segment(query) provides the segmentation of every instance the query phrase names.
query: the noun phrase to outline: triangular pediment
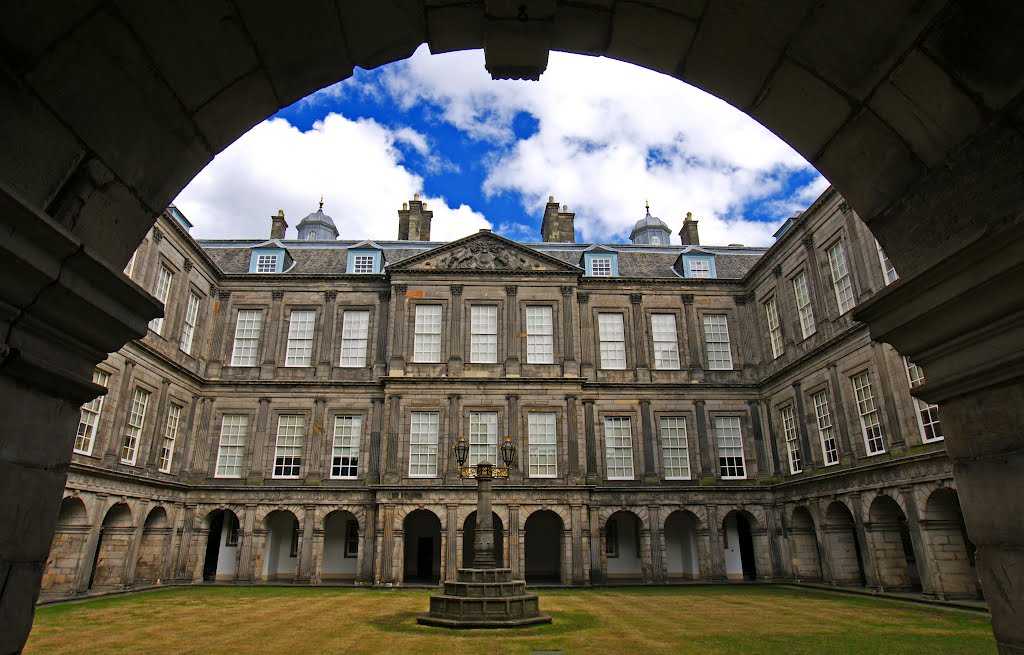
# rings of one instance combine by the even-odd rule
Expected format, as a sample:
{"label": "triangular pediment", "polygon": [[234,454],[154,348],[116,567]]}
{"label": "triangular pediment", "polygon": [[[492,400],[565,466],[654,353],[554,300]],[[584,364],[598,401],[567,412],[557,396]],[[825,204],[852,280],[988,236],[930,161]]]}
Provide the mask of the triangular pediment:
{"label": "triangular pediment", "polygon": [[432,272],[437,271],[460,272],[545,273],[579,274],[581,268],[487,231],[479,232],[403,260],[388,268],[393,272]]}

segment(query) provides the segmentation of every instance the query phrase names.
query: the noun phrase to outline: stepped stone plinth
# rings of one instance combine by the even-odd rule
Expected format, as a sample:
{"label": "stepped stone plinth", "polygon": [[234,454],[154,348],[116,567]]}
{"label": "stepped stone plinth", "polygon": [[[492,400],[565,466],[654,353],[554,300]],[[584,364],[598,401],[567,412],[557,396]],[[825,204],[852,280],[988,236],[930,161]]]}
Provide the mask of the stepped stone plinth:
{"label": "stepped stone plinth", "polygon": [[525,580],[513,580],[511,568],[487,568],[483,569],[466,568],[458,570],[458,580],[444,583],[444,592],[430,597],[429,613],[417,618],[417,622],[424,625],[453,628],[505,628],[529,626],[550,623],[551,617],[540,613],[537,594],[527,594]]}

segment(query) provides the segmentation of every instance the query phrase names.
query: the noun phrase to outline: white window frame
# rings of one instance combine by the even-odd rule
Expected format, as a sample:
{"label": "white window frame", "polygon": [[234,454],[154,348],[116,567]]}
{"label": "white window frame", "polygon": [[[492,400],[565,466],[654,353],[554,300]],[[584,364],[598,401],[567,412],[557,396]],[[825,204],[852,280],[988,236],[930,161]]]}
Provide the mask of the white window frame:
{"label": "white window frame", "polygon": [[537,306],[526,306],[527,357],[527,364],[554,364],[554,312],[551,306],[536,305]]}
{"label": "white window frame", "polygon": [[628,416],[606,416],[603,421],[605,433],[605,454],[606,480],[631,480],[635,479],[633,451],[632,419]]}
{"label": "white window frame", "polygon": [[472,304],[470,308],[470,363],[497,363],[498,357],[498,305],[484,304]]}
{"label": "white window frame", "polygon": [[414,342],[413,363],[440,363],[442,350],[442,330],[444,314],[442,305],[437,304],[417,304],[415,308],[414,327]]}
{"label": "white window frame", "polygon": [[780,319],[775,296],[771,296],[763,304],[765,312],[768,328],[771,352],[773,359],[777,359],[783,355],[785,350]]}
{"label": "white window frame", "polygon": [[802,464],[798,430],[796,422],[796,414],[793,405],[789,404],[779,408],[787,454],[787,458],[789,466],[790,474],[794,475],[802,472]]}
{"label": "white window frame", "polygon": [[172,464],[178,430],[180,425],[180,420],[183,407],[174,403],[169,404],[164,434],[161,443],[158,460],[158,468],[160,472],[166,473],[170,473]]}
{"label": "white window frame", "polygon": [[551,412],[528,412],[528,473],[530,478],[556,478],[558,457],[557,448],[557,413]]}
{"label": "white window frame", "polygon": [[843,241],[839,240],[831,246],[827,252],[833,288],[836,300],[839,315],[842,315],[853,309],[856,303],[853,288],[852,279],[849,268],[848,260]]}
{"label": "white window frame", "polygon": [[136,386],[133,392],[120,452],[120,462],[132,466],[136,465],[139,447],[145,424],[145,419],[151,392]]}
{"label": "white window frame", "polygon": [[289,313],[285,363],[285,367],[307,367],[312,365],[314,336],[316,319],[316,310],[299,310],[295,309]]}
{"label": "white window frame", "polygon": [[876,247],[885,285],[887,286],[893,283],[899,279],[899,275],[891,261],[876,238],[875,243]]}
{"label": "white window frame", "polygon": [[[103,407],[105,394],[97,397],[81,406],[80,413],[80,419],[76,433],[73,452],[84,455],[91,455],[95,442]],[[111,375],[108,372],[97,369],[93,371],[92,382],[107,389]]]}
{"label": "white window frame", "polygon": [[[160,265],[156,286],[154,290],[154,296],[163,306],[164,312],[166,316],[166,305],[174,274],[167,266],[162,263]],[[149,324],[149,328],[155,333],[162,336],[162,332],[165,316],[153,318]]]}
{"label": "white window frame", "polygon": [[685,416],[661,416],[659,420],[659,434],[661,442],[662,459],[664,479],[669,480],[690,480],[692,475],[689,458],[687,421]]}
{"label": "white window frame", "polygon": [[[915,413],[922,441],[928,443],[943,441],[944,439],[938,405],[924,401],[916,397],[912,397],[915,408]],[[925,383],[925,375],[923,369],[904,355],[903,360],[910,388],[912,389]]]}
{"label": "white window frame", "polygon": [[687,260],[690,275],[689,276],[690,278],[699,279],[711,279],[711,268],[708,260],[701,258],[692,258]]}
{"label": "white window frame", "polygon": [[627,366],[625,339],[625,322],[623,313],[613,312],[600,312],[598,316],[598,327],[599,349],[601,368],[607,370],[625,370]]}
{"label": "white window frame", "polygon": [[260,342],[262,333],[263,311],[258,309],[239,309],[236,318],[236,327],[232,350],[231,366],[258,366]]}
{"label": "white window frame", "polygon": [[838,464],[840,460],[838,449],[838,445],[826,391],[822,390],[812,395],[812,401],[815,411],[815,416],[822,450],[824,465],[829,466]]}
{"label": "white window frame", "polygon": [[278,418],[278,423],[275,444],[272,478],[277,479],[299,479],[302,475],[304,452],[305,424],[305,416],[301,414],[280,414]]}
{"label": "white window frame", "polygon": [[734,365],[731,350],[731,345],[728,322],[728,316],[724,314],[704,314],[702,319],[708,370],[734,370]]}
{"label": "white window frame", "polygon": [[329,479],[358,479],[361,439],[363,424],[363,415],[335,415]]}
{"label": "white window frame", "polygon": [[255,272],[258,273],[276,273],[277,271],[278,254],[271,253],[269,254],[257,254]]}
{"label": "white window frame", "polygon": [[591,276],[596,277],[612,277],[614,269],[612,258],[611,256],[591,256],[590,260],[591,266]]}
{"label": "white window frame", "polygon": [[179,342],[179,348],[186,354],[191,354],[201,299],[194,291],[190,291],[188,300],[181,334]]}
{"label": "white window frame", "polygon": [[367,366],[368,346],[368,333],[371,313],[367,310],[344,310],[343,315],[342,335],[339,366],[358,368]]}
{"label": "white window frame", "polygon": [[437,478],[438,439],[440,420],[440,414],[435,411],[415,411],[410,413],[409,478]]}
{"label": "white window frame", "polygon": [[499,464],[498,457],[498,445],[499,441],[498,434],[498,413],[490,411],[470,411],[469,416],[469,450],[466,465],[474,467],[481,462],[486,461],[496,466]]}
{"label": "white window frame", "polygon": [[881,424],[879,407],[876,401],[869,372],[864,371],[852,376],[851,379],[857,404],[863,440],[864,440],[866,454],[870,456],[885,453],[884,431]]}
{"label": "white window frame", "polygon": [[724,480],[739,479],[746,479],[745,457],[741,421],[739,416],[716,416],[713,420],[716,442],[718,449],[720,478]]}
{"label": "white window frame", "polygon": [[224,414],[222,419],[214,477],[236,479],[242,477],[245,451],[248,437],[249,416],[242,414]]}
{"label": "white window frame", "polygon": [[654,360],[654,366],[656,370],[678,370],[680,366],[676,317],[675,313],[653,313],[650,318]]}
{"label": "white window frame", "polygon": [[792,280],[802,338],[805,340],[816,333],[816,324],[810,292],[808,277],[806,271],[800,271]]}
{"label": "white window frame", "polygon": [[376,258],[374,255],[358,254],[354,255],[353,264],[353,273],[360,274],[371,274],[375,272],[375,262]]}

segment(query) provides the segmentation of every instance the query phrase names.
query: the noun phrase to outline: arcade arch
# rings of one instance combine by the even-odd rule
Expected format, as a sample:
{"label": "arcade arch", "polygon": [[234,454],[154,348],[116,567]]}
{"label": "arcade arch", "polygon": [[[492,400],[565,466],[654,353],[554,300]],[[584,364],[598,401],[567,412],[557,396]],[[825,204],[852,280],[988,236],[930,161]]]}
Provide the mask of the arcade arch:
{"label": "arcade arch", "polygon": [[122,588],[126,581],[127,566],[134,530],[132,513],[127,503],[120,502],[110,507],[104,517],[101,527],[87,587],[91,589],[106,590]]}
{"label": "arcade arch", "polygon": [[562,581],[562,560],[564,524],[562,518],[556,513],[550,510],[537,510],[529,515],[524,525],[524,567],[525,579],[528,584],[545,583],[557,583]]}
{"label": "arcade arch", "polygon": [[426,509],[418,509],[409,513],[403,520],[403,582],[436,584],[440,581],[441,567],[441,523],[436,514]]}
{"label": "arcade arch", "polygon": [[697,516],[688,510],[678,510],[671,513],[666,519],[664,529],[666,548],[666,570],[670,580],[697,580],[700,576],[700,563],[697,532],[699,527],[699,520]]}
{"label": "arcade arch", "polygon": [[231,509],[221,508],[212,511],[204,518],[204,527],[207,532],[207,537],[202,574],[203,581],[210,582],[232,581],[237,577],[240,546],[240,524],[238,516]]}
{"label": "arcade arch", "polygon": [[336,510],[326,516],[323,525],[323,557],[320,576],[322,581],[350,581],[356,579],[360,545],[360,527],[357,518],[348,510]]}
{"label": "arcade arch", "polygon": [[723,518],[723,548],[725,552],[725,562],[726,576],[729,580],[738,581],[751,581],[756,579],[758,575],[757,562],[754,539],[754,532],[758,527],[756,519],[751,513],[744,510],[732,510]]}

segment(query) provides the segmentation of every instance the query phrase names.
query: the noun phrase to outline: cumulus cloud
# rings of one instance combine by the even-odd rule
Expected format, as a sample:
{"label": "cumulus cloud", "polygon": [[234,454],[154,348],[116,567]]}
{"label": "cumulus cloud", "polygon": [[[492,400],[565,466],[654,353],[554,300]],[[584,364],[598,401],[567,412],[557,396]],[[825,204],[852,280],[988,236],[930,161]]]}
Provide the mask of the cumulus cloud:
{"label": "cumulus cloud", "polygon": [[[259,124],[216,157],[180,194],[174,202],[195,225],[196,238],[264,238],[269,235],[270,215],[283,208],[290,226],[289,238],[295,238],[294,226],[307,214],[316,210],[321,193],[324,197],[326,213],[334,219],[344,239],[389,239],[397,237],[397,210],[402,202],[423,191],[423,179],[404,166],[401,143],[422,154],[429,151],[429,138],[407,127],[392,130],[371,119],[352,120],[332,112],[304,132],[279,117]],[[465,204],[450,206],[445,198],[423,196],[433,213],[432,239],[454,239],[491,226],[484,216]]]}
{"label": "cumulus cloud", "polygon": [[[577,226],[585,239],[622,238],[643,212],[644,201],[677,232],[687,210],[701,218],[702,242],[767,244],[777,224],[744,219],[742,207],[786,192],[785,179],[794,172],[813,170],[794,150],[752,119],[720,100],[669,77],[617,61],[553,53],[541,82],[492,81],[486,74],[481,51],[429,55],[425,47],[408,60],[384,70],[378,85],[396,102],[407,109],[424,102],[436,108],[437,117],[476,139],[490,143],[495,150],[487,162],[488,173],[483,188],[488,195],[517,194],[524,209],[537,217],[550,193],[577,212]],[[516,139],[515,118],[524,112],[536,117],[539,129],[526,139]],[[791,200],[806,207],[808,194],[828,184],[819,176]]]}

